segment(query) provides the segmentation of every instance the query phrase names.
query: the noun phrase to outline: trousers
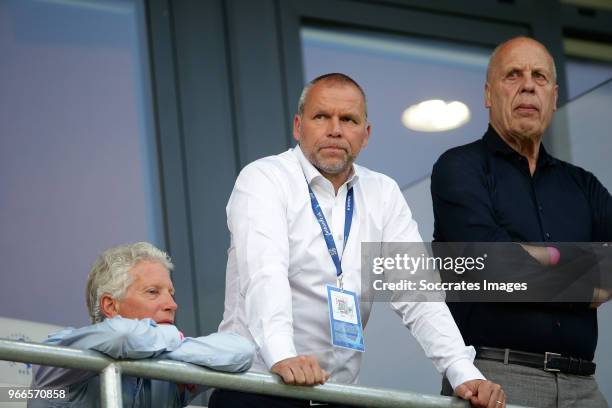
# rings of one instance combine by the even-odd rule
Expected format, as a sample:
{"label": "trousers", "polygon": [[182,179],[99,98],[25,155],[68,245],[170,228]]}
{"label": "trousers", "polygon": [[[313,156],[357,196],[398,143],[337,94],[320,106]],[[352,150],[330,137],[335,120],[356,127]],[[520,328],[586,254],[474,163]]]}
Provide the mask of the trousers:
{"label": "trousers", "polygon": [[[512,364],[488,360],[476,359],[474,363],[487,379],[501,385],[507,396],[507,403],[532,407],[551,408],[568,408],[572,407],[591,408],[605,408],[609,407],[593,376],[580,376],[555,372],[548,372],[541,369]],[[443,381],[441,394],[449,396],[453,394],[453,390],[448,381],[445,377]]]}

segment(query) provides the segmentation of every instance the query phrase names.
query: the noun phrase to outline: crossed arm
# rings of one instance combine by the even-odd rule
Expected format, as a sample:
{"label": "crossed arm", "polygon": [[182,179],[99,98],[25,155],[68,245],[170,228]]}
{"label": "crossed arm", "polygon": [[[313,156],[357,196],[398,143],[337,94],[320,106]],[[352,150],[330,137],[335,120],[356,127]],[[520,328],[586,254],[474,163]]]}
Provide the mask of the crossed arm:
{"label": "crossed arm", "polygon": [[[68,328],[52,335],[44,342],[47,344],[99,351],[115,359],[140,359],[156,357],[192,363],[221,371],[234,372],[245,371],[251,366],[254,348],[247,340],[229,333],[215,333],[208,336],[193,338],[183,338],[176,326],[165,324],[158,325],[150,319],[136,320],[123,318],[119,316],[96,324],[77,329]],[[57,367],[41,366],[35,371],[34,380],[39,387],[68,386],[86,380],[98,374],[94,372]]]}

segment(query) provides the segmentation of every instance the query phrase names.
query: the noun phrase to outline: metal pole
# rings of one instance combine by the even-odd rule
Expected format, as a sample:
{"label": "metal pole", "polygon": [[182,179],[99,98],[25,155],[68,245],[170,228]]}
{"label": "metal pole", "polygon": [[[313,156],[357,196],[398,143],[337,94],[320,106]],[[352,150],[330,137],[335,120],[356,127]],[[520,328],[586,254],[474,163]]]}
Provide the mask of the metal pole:
{"label": "metal pole", "polygon": [[[119,361],[124,375],[168,380],[178,383],[189,383],[204,384],[211,387],[278,396],[325,402],[367,407],[406,408],[470,408],[469,402],[456,398],[422,394],[415,392],[350,385],[330,383],[313,387],[285,385],[278,377],[266,374],[249,372],[240,374],[233,374],[223,373],[192,365],[174,361],[164,360],[153,362],[144,360]],[[508,404],[506,408],[520,408]]]}
{"label": "metal pole", "polygon": [[123,408],[122,397],[121,368],[116,364],[111,364],[102,370],[100,377],[101,406],[107,408]]}
{"label": "metal pole", "polygon": [[[166,360],[152,360],[148,359],[123,361],[116,361],[91,350],[80,350],[54,346],[0,339],[0,360],[16,361],[70,368],[82,369],[101,372],[101,392],[102,400],[108,407],[121,408],[121,375],[156,379],[178,383],[195,384],[248,392],[359,406],[397,408],[401,407],[454,408],[469,408],[469,402],[454,398],[422,394],[414,392],[330,383],[324,385],[312,387],[286,385],[276,376],[257,373],[228,374],[181,362]],[[520,407],[507,404],[507,408],[520,408]]]}
{"label": "metal pole", "polygon": [[89,370],[99,372],[114,361],[114,360],[100,353],[89,350],[84,350],[33,343],[4,339],[0,339],[0,360],[4,360],[42,365]]}

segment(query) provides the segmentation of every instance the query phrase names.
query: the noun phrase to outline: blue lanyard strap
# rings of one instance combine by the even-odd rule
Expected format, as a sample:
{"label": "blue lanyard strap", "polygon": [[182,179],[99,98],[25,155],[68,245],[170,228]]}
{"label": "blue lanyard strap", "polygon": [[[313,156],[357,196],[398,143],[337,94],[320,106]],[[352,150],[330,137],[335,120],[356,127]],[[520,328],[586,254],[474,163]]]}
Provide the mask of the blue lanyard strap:
{"label": "blue lanyard strap", "polygon": [[[325,218],[324,214],[314,193],[309,185],[308,186],[311,202],[311,206],[314,214],[321,228],[329,253],[336,268],[337,277],[341,279],[342,273],[342,268],[340,259],[331,230]],[[353,198],[353,186],[347,192],[345,208],[344,242],[343,251],[346,246],[350,232],[354,207]]]}

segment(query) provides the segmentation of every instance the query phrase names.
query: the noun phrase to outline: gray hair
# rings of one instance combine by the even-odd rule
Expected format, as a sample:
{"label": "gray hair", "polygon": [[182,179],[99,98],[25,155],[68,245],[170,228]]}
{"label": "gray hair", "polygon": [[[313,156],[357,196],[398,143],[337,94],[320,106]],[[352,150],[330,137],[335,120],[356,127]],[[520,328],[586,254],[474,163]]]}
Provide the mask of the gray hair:
{"label": "gray hair", "polygon": [[106,318],[102,312],[100,303],[101,297],[105,294],[109,294],[116,299],[122,299],[134,279],[129,272],[136,264],[142,261],[147,261],[161,263],[169,272],[174,268],[168,255],[151,244],[146,242],[137,242],[108,249],[99,256],[94,263],[89,274],[86,291],[86,297],[89,314],[92,323],[99,323]]}
{"label": "gray hair", "polygon": [[365,93],[361,86],[357,82],[347,75],[342,73],[329,73],[320,76],[312,80],[303,87],[298,103],[297,113],[300,117],[303,115],[305,103],[309,93],[313,86],[319,82],[324,81],[337,84],[349,84],[355,86],[363,96],[365,117],[367,118],[367,102]]}
{"label": "gray hair", "polygon": [[503,48],[511,42],[518,40],[528,40],[540,45],[546,51],[550,58],[552,62],[553,74],[553,80],[556,85],[557,78],[557,72],[555,63],[554,59],[550,53],[544,45],[538,41],[530,37],[524,36],[516,36],[505,41],[497,46],[493,51],[490,56],[487,68],[487,75],[486,79],[488,83],[489,82],[494,61],[501,50]]}

